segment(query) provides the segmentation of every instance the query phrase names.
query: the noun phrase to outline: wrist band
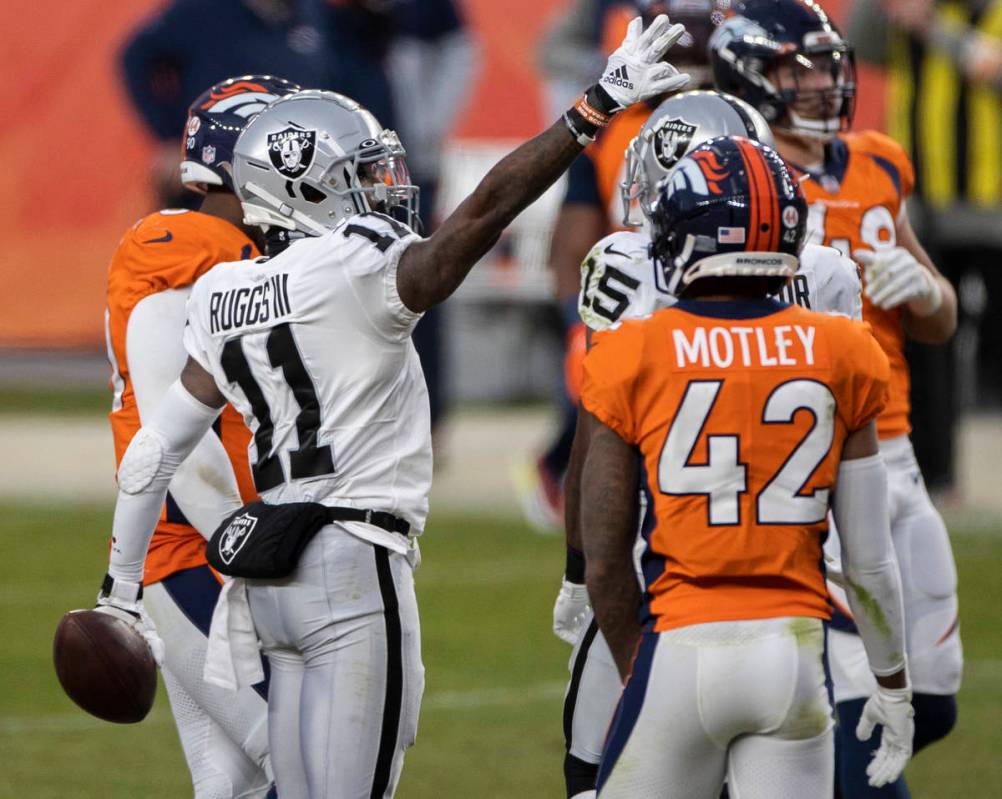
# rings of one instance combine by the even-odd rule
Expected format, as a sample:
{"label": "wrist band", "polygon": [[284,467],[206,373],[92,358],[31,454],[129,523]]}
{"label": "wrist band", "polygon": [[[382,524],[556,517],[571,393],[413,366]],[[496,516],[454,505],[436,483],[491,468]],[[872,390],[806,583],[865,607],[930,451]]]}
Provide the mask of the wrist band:
{"label": "wrist band", "polygon": [[582,552],[568,545],[567,550],[565,569],[565,579],[569,582],[576,584],[585,584],[585,556]]}
{"label": "wrist band", "polygon": [[600,97],[592,102],[592,95],[597,95],[596,89],[601,90],[603,95],[608,98],[607,94],[596,84],[584,95],[578,99],[574,106],[565,112],[563,119],[569,130],[579,144],[584,147],[592,143],[600,129],[608,125],[612,117],[612,113],[607,113],[595,104],[605,107],[604,100]]}

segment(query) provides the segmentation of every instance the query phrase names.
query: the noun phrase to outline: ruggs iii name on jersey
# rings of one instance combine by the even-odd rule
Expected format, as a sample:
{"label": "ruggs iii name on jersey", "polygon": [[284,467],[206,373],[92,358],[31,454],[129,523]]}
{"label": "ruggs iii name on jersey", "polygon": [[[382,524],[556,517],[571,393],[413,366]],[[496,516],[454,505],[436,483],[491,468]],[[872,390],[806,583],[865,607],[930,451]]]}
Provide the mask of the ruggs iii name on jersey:
{"label": "ruggs iii name on jersey", "polygon": [[289,275],[284,273],[272,276],[260,285],[229,290],[213,292],[209,300],[210,332],[214,334],[241,327],[262,324],[286,316],[291,313],[288,287]]}

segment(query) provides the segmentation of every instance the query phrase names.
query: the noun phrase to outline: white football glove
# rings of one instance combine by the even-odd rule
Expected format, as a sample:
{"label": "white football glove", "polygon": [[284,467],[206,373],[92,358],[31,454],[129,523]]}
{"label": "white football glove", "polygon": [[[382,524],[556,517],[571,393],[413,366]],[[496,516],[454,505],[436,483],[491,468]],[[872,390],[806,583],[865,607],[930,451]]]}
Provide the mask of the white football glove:
{"label": "white football glove", "polygon": [[141,585],[120,580],[114,580],[106,593],[107,579],[98,596],[96,611],[111,615],[124,621],[144,637],[158,666],[162,666],[164,655],[164,643],[158,634],[152,621],[143,606],[141,599],[137,598]]}
{"label": "white football glove", "polygon": [[564,579],[553,609],[553,632],[560,639],[570,644],[575,644],[590,609],[589,599],[586,586],[582,584],[572,583]]}
{"label": "white football glove", "polygon": [[911,703],[912,693],[911,688],[891,689],[878,685],[875,693],[870,696],[863,709],[855,734],[859,740],[869,740],[877,723],[883,726],[881,745],[866,768],[870,786],[877,788],[892,782],[899,777],[912,754],[912,745],[914,734],[914,710]]}
{"label": "white football glove", "polygon": [[894,247],[877,252],[866,250],[858,250],[853,253],[854,258],[864,267],[865,287],[864,294],[876,305],[885,310],[894,308],[906,303],[917,301],[921,303],[918,313],[924,316],[934,314],[942,302],[942,290],[936,277],[907,250],[901,247]]}
{"label": "white football glove", "polygon": [[615,112],[659,95],[680,90],[690,82],[690,75],[680,72],[672,65],[661,60],[667,51],[686,32],[683,25],[670,23],[668,17],[662,14],[656,17],[647,29],[643,30],[643,20],[638,16],[630,22],[626,36],[622,43],[610,56],[599,84],[616,105],[603,110]]}

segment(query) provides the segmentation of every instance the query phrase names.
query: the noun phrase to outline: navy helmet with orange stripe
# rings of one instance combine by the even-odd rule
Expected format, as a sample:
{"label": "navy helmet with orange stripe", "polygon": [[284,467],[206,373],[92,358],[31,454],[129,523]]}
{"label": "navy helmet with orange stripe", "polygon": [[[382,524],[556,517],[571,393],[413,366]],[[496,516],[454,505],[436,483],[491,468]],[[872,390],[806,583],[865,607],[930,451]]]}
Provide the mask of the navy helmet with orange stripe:
{"label": "navy helmet with orange stripe", "polygon": [[301,88],[292,82],[270,75],[246,75],[228,79],[213,86],[201,94],[190,106],[183,137],[183,160],[181,164],[181,183],[189,189],[203,194],[217,186],[233,193],[232,168],[233,149],[237,139],[249,121],[276,99],[296,92]]}
{"label": "navy helmet with orange stripe", "polygon": [[681,159],[661,185],[652,217],[652,253],[659,268],[663,270],[667,289],[678,298],[692,293],[693,282],[710,278],[759,278],[766,294],[777,293],[797,270],[806,228],[807,206],[801,188],[785,161],[770,147],[737,135],[708,140]]}

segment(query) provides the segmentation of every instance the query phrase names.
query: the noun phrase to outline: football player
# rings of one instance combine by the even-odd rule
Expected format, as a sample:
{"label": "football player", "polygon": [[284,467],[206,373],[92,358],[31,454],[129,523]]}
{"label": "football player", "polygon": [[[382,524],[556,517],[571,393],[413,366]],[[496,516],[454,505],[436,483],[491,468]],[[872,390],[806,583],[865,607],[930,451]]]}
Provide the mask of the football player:
{"label": "football player", "polygon": [[[415,190],[408,180],[401,142],[355,102],[331,92],[302,92],[275,102],[248,125],[236,145],[234,181],[247,221],[304,235],[276,257],[216,266],[199,280],[190,297],[185,343],[190,359],[151,419],[134,438],[122,462],[110,572],[113,584],[136,581],[155,514],[176,466],[230,400],[254,432],[250,456],[256,489],[264,501],[220,531],[221,557],[257,552],[272,577],[227,583],[226,613],[214,617],[213,632],[229,637],[232,671],[238,682],[255,672],[256,653],[229,633],[249,630],[270,658],[269,724],[272,762],[280,795],[300,797],[392,796],[399,778],[405,749],[413,743],[424,682],[412,572],[418,557],[415,537],[424,527],[432,469],[428,398],[410,335],[422,312],[449,297],[514,217],[559,177],[578,153],[614,115],[640,101],[684,87],[689,79],[661,58],[685,30],[661,15],[645,30],[637,17],[598,82],[558,122],[499,162],[467,200],[427,239],[420,239],[398,216],[412,217]],[[261,552],[260,544],[295,533],[304,547],[287,577]],[[305,509],[330,522],[308,539],[300,526],[261,521]]]}
{"label": "football player", "polygon": [[[623,224],[646,230],[614,232],[597,243],[582,263],[578,312],[589,336],[624,319],[641,318],[675,302],[650,254],[650,223],[659,184],[686,153],[710,138],[732,134],[771,144],[773,136],[761,115],[741,100],[718,92],[694,91],[668,98],[656,109],[626,149],[626,179],[622,182]],[[577,427],[566,483],[567,511],[565,524],[568,554],[564,580],[554,608],[554,633],[575,646],[570,662],[571,679],[565,699],[564,720],[566,751],[564,770],[568,797],[584,797],[594,790],[602,746],[622,686],[607,647],[589,610],[580,532],[580,478],[588,447],[588,428],[582,424]],[[854,263],[830,247],[807,244],[801,253],[798,271],[778,297],[811,309],[860,318],[861,290]],[[741,239],[743,231],[720,231],[721,239]]]}
{"label": "football player", "polygon": [[[140,595],[165,646],[162,673],[197,798],[264,796],[269,789],[265,684],[231,692],[203,681],[209,625],[221,583],[205,562],[205,540],[227,512],[255,495],[245,452],[251,435],[236,410],[227,406],[213,431],[204,437],[174,475],[151,540],[143,572],[135,572],[128,581],[107,579],[99,601],[102,606],[135,613],[134,599]],[[142,423],[149,420],[184,364],[183,334],[186,303],[196,280],[216,263],[256,256],[259,231],[243,225],[240,203],[232,192],[232,151],[238,135],[248,120],[276,99],[299,88],[283,79],[267,76],[246,76],[223,81],[202,94],[190,107],[183,139],[182,184],[204,196],[200,211],[163,210],[141,219],[124,235],[113,256],[108,275],[106,330],[114,396],[110,418],[118,464]]]}
{"label": "football player", "polygon": [[[517,494],[527,520],[536,530],[549,531],[562,527],[564,511],[564,481],[575,429],[577,397],[584,346],[584,330],[577,313],[581,262],[598,239],[624,227],[618,189],[624,178],[624,150],[662,98],[652,98],[649,102],[635,106],[617,117],[572,165],[568,173],[568,187],[554,227],[550,250],[550,267],[554,276],[557,301],[565,330],[566,361],[565,366],[567,401],[562,403],[560,428],[544,454],[533,462],[522,467],[515,475]],[[715,25],[722,19],[725,3],[714,0],[637,0],[636,7],[647,20],[662,12],[686,27],[686,34],[672,49],[672,62],[691,75],[693,88],[712,88],[712,80],[707,53],[708,42]],[[604,14],[617,3],[602,2],[599,13]]]}
{"label": "football player", "polygon": [[[907,335],[931,345],[948,343],[957,326],[957,300],[951,284],[939,273],[912,231],[904,203],[915,181],[912,166],[900,145],[874,130],[847,134],[854,104],[855,80],[851,48],[817,3],[797,0],[752,0],[736,5],[736,14],[717,30],[710,45],[717,86],[744,98],[770,121],[779,153],[795,166],[809,204],[809,236],[853,256],[863,268],[864,317],[892,364],[889,402],[877,420],[880,449],[888,467],[892,534],[903,581],[909,662],[916,695],[916,751],[946,735],[954,724],[962,667],[955,566],[946,528],[926,491],[909,439],[909,374],[903,351]],[[851,731],[873,686],[850,613],[837,613],[830,634],[832,672],[840,725],[840,781],[846,796],[908,796],[904,781],[879,793],[869,790],[862,775],[873,746],[857,742]],[[838,586],[833,586],[833,598],[845,609]]]}
{"label": "football player", "polygon": [[[889,371],[886,357],[864,325],[839,315],[821,314],[769,298],[796,273],[806,222],[806,201],[789,167],[772,149],[739,136],[709,140],[682,159],[666,182],[653,212],[653,252],[665,288],[679,299],[674,306],[595,334],[585,365],[582,404],[593,433],[582,479],[581,516],[589,590],[595,614],[625,686],[604,750],[598,780],[598,797],[718,796],[726,776],[732,794],[747,799],[794,799],[833,796],[832,710],[826,686],[824,620],[831,615],[821,557],[830,501],[842,536],[849,595],[876,684],[856,733],[865,738],[883,724],[881,746],[868,771],[874,786],[896,778],[909,758],[912,731],[899,578],[889,534],[885,470],[878,449],[874,420],[884,405]],[[633,562],[637,483],[648,500],[642,522],[644,591],[637,584]]]}

